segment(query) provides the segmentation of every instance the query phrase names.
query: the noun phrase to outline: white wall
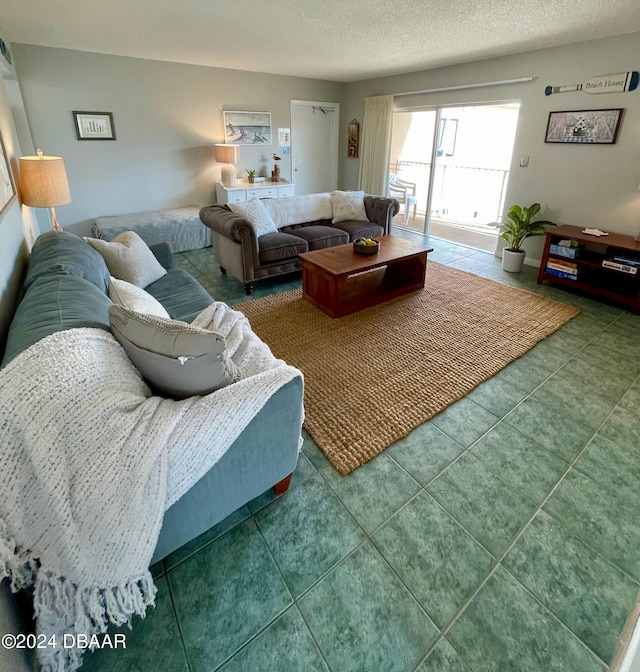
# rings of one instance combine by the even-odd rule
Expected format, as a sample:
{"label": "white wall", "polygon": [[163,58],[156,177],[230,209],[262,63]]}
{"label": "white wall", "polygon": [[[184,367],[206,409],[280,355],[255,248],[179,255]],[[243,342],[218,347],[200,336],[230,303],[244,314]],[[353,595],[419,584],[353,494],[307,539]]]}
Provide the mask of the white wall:
{"label": "white wall", "polygon": [[[357,118],[362,124],[365,96],[378,95],[535,76],[534,82],[400,97],[396,99],[397,106],[457,104],[509,100],[522,100],[506,205],[542,203],[544,218],[560,223],[594,227],[635,236],[640,230],[640,91],[597,95],[580,92],[544,95],[545,86],[574,84],[598,75],[640,69],[640,32],[629,35],[582,43],[403,75],[367,80],[348,85],[343,108],[343,119]],[[544,137],[549,112],[558,110],[625,108],[617,145],[544,144]],[[343,188],[357,188],[359,160],[346,158],[346,149],[340,153]],[[518,167],[519,156],[530,156],[529,168]],[[541,240],[532,240],[531,255],[539,253]],[[341,141],[341,147],[346,148],[346,129]]]}
{"label": "white wall", "polygon": [[[214,162],[213,144],[224,139],[222,110],[271,111],[275,143],[278,127],[290,127],[290,99],[342,101],[344,84],[315,80],[112,56],[20,44],[13,47],[34,143],[47,154],[61,155],[65,160],[73,202],[56,210],[62,228],[87,234],[93,217],[196,204],[205,206],[211,202],[215,180],[220,178],[221,165]],[[72,110],[113,112],[117,141],[77,141],[73,125]],[[238,169],[257,168],[269,174],[274,165],[270,155],[279,148],[274,146],[242,147]],[[290,179],[291,171],[289,156],[280,161],[282,178]]]}

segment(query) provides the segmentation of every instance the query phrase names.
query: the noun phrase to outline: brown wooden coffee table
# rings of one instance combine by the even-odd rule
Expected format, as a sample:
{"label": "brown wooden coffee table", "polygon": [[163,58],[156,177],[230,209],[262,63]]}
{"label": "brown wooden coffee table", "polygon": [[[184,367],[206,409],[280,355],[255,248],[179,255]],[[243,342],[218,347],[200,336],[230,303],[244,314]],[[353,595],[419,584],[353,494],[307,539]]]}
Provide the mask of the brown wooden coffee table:
{"label": "brown wooden coffee table", "polygon": [[370,256],[354,253],[352,243],[301,253],[303,280],[303,297],[332,318],[341,317],[424,287],[427,259],[427,255],[434,249],[408,240],[392,236],[383,236],[375,239],[380,241],[379,252]]}

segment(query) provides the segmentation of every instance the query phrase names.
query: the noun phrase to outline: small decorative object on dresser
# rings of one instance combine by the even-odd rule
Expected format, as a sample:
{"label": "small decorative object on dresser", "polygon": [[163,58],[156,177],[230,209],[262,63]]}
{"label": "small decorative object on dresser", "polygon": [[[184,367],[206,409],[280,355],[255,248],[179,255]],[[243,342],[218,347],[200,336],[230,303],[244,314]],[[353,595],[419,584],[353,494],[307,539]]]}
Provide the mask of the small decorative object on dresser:
{"label": "small decorative object on dresser", "polygon": [[254,169],[247,169],[247,181],[252,185],[255,181],[255,176],[257,171]]}
{"label": "small decorative object on dresser", "polygon": [[275,182],[279,182],[280,180],[280,168],[277,162],[281,160],[281,157],[276,155],[275,153],[272,153],[273,158],[276,163],[274,164],[274,168],[272,172],[272,181]]}

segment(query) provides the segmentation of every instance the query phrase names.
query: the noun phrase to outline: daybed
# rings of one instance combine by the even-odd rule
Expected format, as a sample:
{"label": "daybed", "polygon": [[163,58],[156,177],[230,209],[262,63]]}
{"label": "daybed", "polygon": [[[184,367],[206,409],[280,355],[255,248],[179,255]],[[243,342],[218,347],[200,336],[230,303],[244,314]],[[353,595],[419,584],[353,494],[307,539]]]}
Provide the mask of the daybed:
{"label": "daybed", "polygon": [[[0,577],[11,576],[14,589],[33,585],[38,632],[97,632],[110,622],[123,623],[154,601],[155,591],[147,567],[200,534],[274,485],[282,493],[297,462],[301,435],[303,382],[300,372],[275,358],[251,331],[245,317],[214,300],[189,273],[173,266],[169,247],[158,245],[152,251],[168,272],[145,289],[162,304],[172,318],[191,322],[206,315],[222,334],[231,316],[235,321],[224,337],[244,344],[231,356],[246,363],[249,350],[257,352],[239,381],[210,394],[177,401],[154,395],[110,332],[108,290],[110,274],[101,254],[80,238],[68,232],[48,232],[38,238],[33,248],[24,292],[11,325],[0,377],[0,443],[3,447],[3,474],[0,478]],[[57,669],[77,669],[82,653],[72,649],[38,652],[45,669]],[[226,450],[206,445],[222,434],[234,437]],[[120,533],[121,517],[136,520],[127,537]],[[53,540],[41,550],[34,535]],[[113,459],[104,457],[113,444],[119,452]],[[10,505],[16,501],[25,502],[24,511]],[[265,402],[255,413],[255,399]],[[146,519],[135,519],[138,510],[144,512]],[[134,492],[134,498],[113,495]],[[233,434],[235,422],[244,429]],[[82,463],[69,465],[70,458]]]}
{"label": "daybed", "polygon": [[[228,272],[243,283],[247,294],[251,294],[254,281],[300,270],[301,264],[298,254],[312,250],[343,244],[361,237],[374,237],[389,234],[394,215],[399,211],[399,203],[396,199],[365,195],[360,192],[334,192],[275,199],[260,200],[269,215],[271,222],[267,227],[255,224],[246,214],[242,214],[243,204],[207,206],[201,209],[200,216],[203,223],[212,230],[214,253],[223,273]],[[340,217],[335,203],[342,195],[359,194],[361,211],[346,209]]]}

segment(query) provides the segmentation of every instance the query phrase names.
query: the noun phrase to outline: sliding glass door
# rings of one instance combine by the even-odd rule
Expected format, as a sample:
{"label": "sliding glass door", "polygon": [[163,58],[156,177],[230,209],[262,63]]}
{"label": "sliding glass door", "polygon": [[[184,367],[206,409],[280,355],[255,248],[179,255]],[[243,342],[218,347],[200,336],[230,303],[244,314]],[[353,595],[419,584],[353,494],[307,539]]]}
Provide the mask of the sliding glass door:
{"label": "sliding glass door", "polygon": [[402,110],[394,114],[391,166],[391,183],[394,179],[415,184],[417,207],[406,215],[403,211],[396,221],[398,225],[462,242],[474,235],[496,237],[496,230],[488,225],[498,220],[502,211],[511,162],[519,108],[519,103],[506,103],[435,108],[431,110]]}

